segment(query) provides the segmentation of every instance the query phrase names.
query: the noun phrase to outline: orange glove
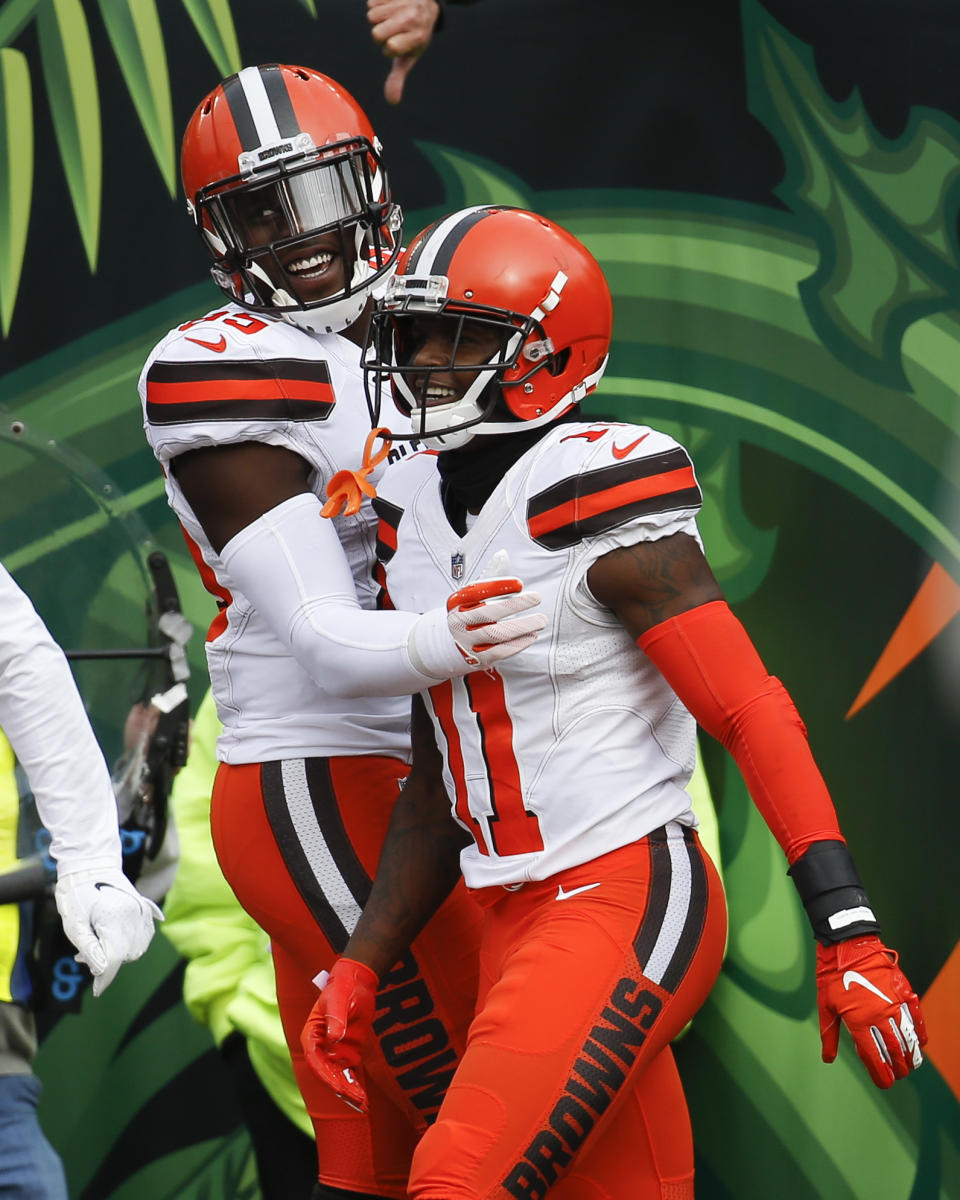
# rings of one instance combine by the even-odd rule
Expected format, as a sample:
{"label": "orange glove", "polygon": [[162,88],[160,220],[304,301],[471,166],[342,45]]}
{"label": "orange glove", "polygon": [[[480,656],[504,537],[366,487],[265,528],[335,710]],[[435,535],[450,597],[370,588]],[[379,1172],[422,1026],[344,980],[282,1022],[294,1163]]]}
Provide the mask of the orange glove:
{"label": "orange glove", "polygon": [[858,1054],[878,1087],[887,1088],[923,1063],[921,1048],[928,1039],[917,995],[899,968],[897,954],[887,949],[877,936],[871,935],[829,945],[817,945],[817,978],[819,1017],[823,1062],[832,1062],[836,1058],[841,1018],[847,1026]]}
{"label": "orange glove", "polygon": [[337,959],[329,973],[322,971],[316,979],[322,989],[302,1030],[301,1039],[307,1062],[312,1071],[352,1108],[365,1113],[368,1108],[367,1096],[360,1072],[362,1049],[369,1035],[376,1007],[376,994],[379,984],[376,974],[365,964],[343,957]]}

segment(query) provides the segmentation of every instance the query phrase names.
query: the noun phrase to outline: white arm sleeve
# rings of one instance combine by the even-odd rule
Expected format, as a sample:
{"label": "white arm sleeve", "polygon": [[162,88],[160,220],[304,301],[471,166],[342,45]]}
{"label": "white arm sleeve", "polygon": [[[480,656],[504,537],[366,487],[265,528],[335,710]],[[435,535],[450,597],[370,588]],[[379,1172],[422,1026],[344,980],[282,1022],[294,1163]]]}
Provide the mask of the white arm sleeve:
{"label": "white arm sleeve", "polygon": [[304,492],[276,506],[243,529],[223,547],[220,557],[228,574],[228,583],[244,596],[322,689],[339,697],[403,695],[422,691],[441,680],[466,674],[470,670],[449,629],[445,610],[437,609],[422,615],[394,611],[372,612],[360,608],[348,563],[332,522],[320,516],[321,503],[315,495]]}
{"label": "white arm sleeve", "polygon": [[40,818],[51,835],[50,853],[56,859],[59,876],[82,869],[120,868],[121,858],[117,808],[107,766],[88,719],[67,660],[28,599],[6,570],[0,565],[0,725],[27,775]]}

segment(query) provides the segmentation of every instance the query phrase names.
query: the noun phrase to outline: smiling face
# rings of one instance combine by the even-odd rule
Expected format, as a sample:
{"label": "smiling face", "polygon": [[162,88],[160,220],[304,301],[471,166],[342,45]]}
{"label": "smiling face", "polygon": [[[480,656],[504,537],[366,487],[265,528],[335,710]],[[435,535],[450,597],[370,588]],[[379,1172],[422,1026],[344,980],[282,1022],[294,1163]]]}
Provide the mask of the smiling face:
{"label": "smiling face", "polygon": [[422,407],[433,408],[451,404],[461,399],[478,377],[479,371],[470,368],[480,367],[500,359],[506,337],[504,327],[490,324],[480,319],[449,315],[428,315],[418,314],[403,321],[396,334],[396,351],[398,364],[413,368],[403,372],[408,386]]}
{"label": "smiling face", "polygon": [[[306,178],[302,176],[235,193],[225,206],[250,259],[264,271],[278,290],[282,289],[306,305],[341,293],[352,274],[356,255],[355,221],[349,224],[342,191],[338,202],[334,202],[333,189],[329,185],[323,190],[313,181],[312,196],[304,197]],[[326,226],[326,231],[310,237],[311,229]]]}

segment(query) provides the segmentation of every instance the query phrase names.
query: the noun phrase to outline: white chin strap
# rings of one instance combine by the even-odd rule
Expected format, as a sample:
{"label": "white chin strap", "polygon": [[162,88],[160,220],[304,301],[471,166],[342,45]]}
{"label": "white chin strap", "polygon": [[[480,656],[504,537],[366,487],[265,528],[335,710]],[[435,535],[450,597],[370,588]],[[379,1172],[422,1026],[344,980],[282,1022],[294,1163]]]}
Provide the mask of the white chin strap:
{"label": "white chin strap", "polygon": [[[411,409],[411,431],[416,434],[423,428],[427,434],[421,439],[427,448],[433,450],[448,450],[459,449],[479,434],[486,436],[509,435],[523,429],[535,429],[551,423],[596,388],[605,370],[609,356],[605,356],[597,371],[587,376],[539,416],[522,421],[504,422],[487,419],[465,428],[455,427],[482,415],[476,399],[492,371],[483,371],[461,400],[451,404],[427,408],[425,425],[420,424],[422,410],[418,406]],[[412,394],[403,382],[400,375],[397,382],[408,399],[412,399]]]}
{"label": "white chin strap", "polygon": [[[429,432],[431,423],[440,425],[444,432],[421,437],[422,444],[429,450],[451,450],[461,448],[471,441],[478,432],[482,432],[482,423],[462,428],[456,428],[457,425],[480,415],[476,406],[471,406],[474,410],[472,414],[463,412],[464,406],[461,402],[455,405],[440,407],[434,411],[438,416],[444,415],[443,421],[430,421],[431,412],[427,414],[426,428]],[[414,409],[411,414],[411,431],[419,435],[421,429],[419,409]]]}
{"label": "white chin strap", "polygon": [[477,401],[489,381],[495,378],[499,362],[478,370],[477,376],[462,397],[450,403],[422,408],[401,374],[396,377],[397,386],[411,406],[410,416],[411,430],[414,434],[424,434],[422,440],[428,449],[457,449],[467,444],[478,432],[486,432],[485,423],[470,424],[483,416],[483,410]]}
{"label": "white chin strap", "polygon": [[[355,231],[356,252],[350,293],[330,302],[317,305],[308,309],[292,308],[281,314],[285,320],[309,332],[316,333],[339,333],[351,326],[360,316],[373,288],[369,281],[376,271],[370,264],[364,244],[366,234],[358,224]],[[298,302],[284,289],[278,289],[271,295],[271,303],[280,307],[294,306]],[[376,281],[378,285],[385,284],[390,272]]]}
{"label": "white chin strap", "polygon": [[[351,326],[359,317],[368,299],[369,289],[359,289],[336,301],[310,309],[292,309],[281,314],[285,320],[308,332],[317,333],[339,333]],[[273,297],[273,303],[296,303],[288,293],[282,290]],[[288,297],[285,301],[277,297]]]}

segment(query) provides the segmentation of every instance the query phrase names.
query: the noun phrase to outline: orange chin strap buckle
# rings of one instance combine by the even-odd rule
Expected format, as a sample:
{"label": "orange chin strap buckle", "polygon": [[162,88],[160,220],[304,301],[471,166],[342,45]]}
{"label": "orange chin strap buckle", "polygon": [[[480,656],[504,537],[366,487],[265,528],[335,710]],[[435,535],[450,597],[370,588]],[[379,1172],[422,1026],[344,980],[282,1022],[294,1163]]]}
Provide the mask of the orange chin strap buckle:
{"label": "orange chin strap buckle", "polygon": [[[355,470],[345,469],[336,473],[329,482],[326,489],[328,498],[321,510],[322,517],[332,518],[342,515],[355,515],[359,510],[364,495],[371,498],[376,497],[376,490],[367,477],[388,455],[392,443],[386,428],[373,428],[366,439],[361,467]],[[382,444],[376,454],[372,454],[374,442],[378,437],[382,438]]]}

